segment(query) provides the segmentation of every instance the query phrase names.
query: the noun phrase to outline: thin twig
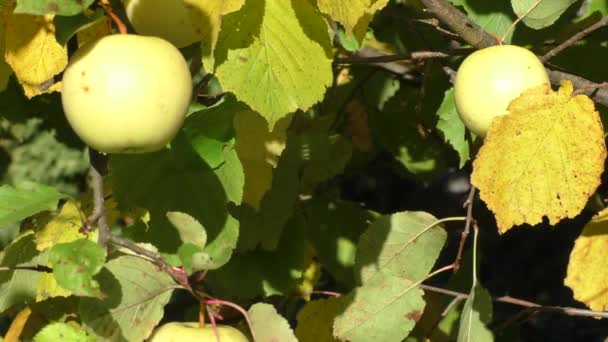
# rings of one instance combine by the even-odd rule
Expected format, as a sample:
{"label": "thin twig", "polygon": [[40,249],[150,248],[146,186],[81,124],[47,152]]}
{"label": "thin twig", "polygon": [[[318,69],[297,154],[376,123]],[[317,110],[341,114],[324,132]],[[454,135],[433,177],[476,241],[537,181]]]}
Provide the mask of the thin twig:
{"label": "thin twig", "polygon": [[563,50],[573,45],[579,41],[592,32],[597,30],[603,27],[608,26],[608,16],[604,16],[601,20],[581,31],[577,33],[570,38],[563,42],[546,53],[540,58],[543,63],[547,62],[551,58],[558,54]]}
{"label": "thin twig", "polygon": [[105,211],[103,181],[103,175],[107,173],[107,156],[100,153],[92,149],[89,149],[89,154],[91,166],[89,172],[90,180],[90,187],[93,193],[93,210],[91,214],[87,219],[81,229],[83,232],[87,232],[91,230],[93,226],[97,223],[98,229],[98,244],[103,247],[107,246],[108,240],[111,234],[111,230],[107,222]]}
{"label": "thin twig", "polygon": [[[493,297],[492,300],[498,302],[505,303],[527,308],[537,312],[554,312],[572,316],[576,316],[600,318],[608,318],[608,312],[603,312],[570,307],[554,306],[545,306],[529,301],[508,296],[502,296],[500,297]],[[454,297],[468,298],[470,294],[450,290],[425,284],[421,284],[420,287],[425,290],[442,294]]]}
{"label": "thin twig", "polygon": [[591,84],[587,86],[579,88],[573,92],[573,95],[576,95],[584,93],[592,92],[599,89],[607,89],[608,87],[608,82],[602,82],[604,83],[595,84]]}
{"label": "thin twig", "polygon": [[556,70],[546,69],[549,75],[552,84],[556,85],[560,84],[561,80],[570,80],[577,91],[581,89],[583,93],[589,95],[591,99],[597,103],[603,104],[604,106],[608,106],[608,88],[603,88],[603,83],[597,83],[593,82],[581,77]]}
{"label": "thin twig", "polygon": [[[437,58],[446,58],[452,56],[449,54],[444,52],[432,51],[419,51],[403,54],[384,54],[378,50],[364,49],[363,50],[348,57],[336,58],[334,61],[335,64],[372,64],[393,62],[398,61],[417,60]],[[377,55],[370,56],[365,54],[366,50],[371,53]]]}
{"label": "thin twig", "polygon": [[473,206],[476,189],[471,183],[471,188],[467,198],[463,206],[467,208],[467,213],[464,230],[462,231],[458,251],[454,263],[454,269],[456,273],[459,269],[464,249],[464,246],[470,232],[471,225],[474,221],[473,214]]}
{"label": "thin twig", "polygon": [[128,32],[126,25],[122,22],[122,21],[114,12],[111,5],[108,0],[101,0],[101,3],[103,7],[107,14],[116,25],[118,29],[118,31],[122,34],[127,34]]}

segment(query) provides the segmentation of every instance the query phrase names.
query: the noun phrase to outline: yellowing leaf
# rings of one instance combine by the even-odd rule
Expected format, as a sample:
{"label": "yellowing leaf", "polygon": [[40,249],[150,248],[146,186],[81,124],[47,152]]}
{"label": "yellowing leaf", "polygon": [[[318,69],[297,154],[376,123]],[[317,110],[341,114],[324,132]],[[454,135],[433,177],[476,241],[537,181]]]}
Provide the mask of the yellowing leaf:
{"label": "yellowing leaf", "polygon": [[62,243],[71,242],[78,239],[87,237],[85,234],[78,232],[86,218],[81,211],[77,202],[69,199],[62,207],[59,213],[50,213],[37,217],[34,223],[36,246],[39,251],[47,250],[57,244]]}
{"label": "yellowing leaf", "polygon": [[15,342],[20,341],[20,337],[23,332],[27,322],[32,312],[31,307],[27,306],[20,311],[16,316],[12,322],[8,330],[5,334],[3,341],[8,342]]}
{"label": "yellowing leaf", "polygon": [[479,189],[481,197],[495,214],[499,230],[503,233],[515,225],[526,223],[533,225],[540,223],[545,215],[552,225],[567,217],[571,218],[578,215],[599,184],[606,156],[603,127],[593,103],[586,95],[572,96],[573,90],[571,82],[563,81],[560,89],[555,93],[548,85],[530,89],[512,102],[509,107],[510,114],[498,117],[493,121],[484,143],[473,165],[472,183]]}
{"label": "yellowing leaf", "polygon": [[286,133],[290,120],[283,120],[277,124],[272,132],[268,132],[268,126],[264,118],[252,111],[243,111],[236,114],[234,118],[234,126],[236,138],[236,150],[243,167],[245,175],[245,184],[243,198],[243,202],[258,210],[260,203],[264,195],[271,186],[273,175],[273,170],[285,146]]}
{"label": "yellowing leaf", "polygon": [[599,213],[586,225],[581,234],[577,239],[574,247],[571,253],[566,277],[564,283],[573,290],[575,299],[584,303],[593,310],[600,311],[608,311],[608,260],[606,254],[608,243],[608,209],[605,209]]}
{"label": "yellowing leaf", "polygon": [[88,42],[96,40],[108,35],[112,33],[112,26],[111,20],[107,17],[105,17],[100,20],[78,32],[77,37],[78,45],[81,46]]}
{"label": "yellowing leaf", "polygon": [[[245,0],[217,0],[213,1],[203,0],[184,0],[185,4],[189,11],[194,26],[197,32],[201,32],[203,41],[208,44],[209,48],[203,52],[206,54],[211,53],[215,47],[221,27],[221,20],[222,16],[239,10],[243,5]],[[233,29],[229,27],[228,29]]]}
{"label": "yellowing leaf", "polygon": [[298,109],[306,110],[323,98],[327,87],[331,84],[333,77],[331,65],[333,53],[326,23],[309,1],[265,0],[267,1],[247,1],[240,10],[223,17],[223,25],[226,29],[220,32],[214,55],[214,62],[207,58],[204,62],[207,70],[214,70],[224,90],[234,93],[237,98],[247,104],[266,119],[271,129],[282,118]]}
{"label": "yellowing leaf", "polygon": [[310,301],[300,310],[297,316],[298,323],[295,332],[296,336],[300,342],[337,342],[338,340],[334,338],[332,332],[334,319],[342,312],[347,304],[345,297],[335,297],[333,298]]}
{"label": "yellowing leaf", "polygon": [[341,23],[344,27],[347,33],[354,32],[358,40],[361,41],[370,22],[373,17],[374,13],[386,6],[389,0],[317,0],[320,11],[328,15],[333,19]]}
{"label": "yellowing leaf", "polygon": [[[29,98],[42,93],[40,89],[41,84],[47,81],[62,71],[67,66],[67,49],[61,46],[55,39],[53,20],[53,15],[39,16],[20,14],[12,14],[6,18],[5,42],[6,46],[5,58],[7,63],[11,66],[20,83],[24,89],[25,95]],[[56,83],[47,90],[47,92],[57,91],[61,90],[61,83]]]}
{"label": "yellowing leaf", "polygon": [[0,13],[0,92],[5,90],[9,78],[12,73],[12,70],[6,62],[4,57],[5,53],[5,28],[4,17],[2,13]]}
{"label": "yellowing leaf", "polygon": [[36,302],[40,302],[49,298],[58,297],[68,297],[72,295],[71,291],[65,289],[58,284],[55,277],[53,273],[42,273],[39,280],[36,292]]}

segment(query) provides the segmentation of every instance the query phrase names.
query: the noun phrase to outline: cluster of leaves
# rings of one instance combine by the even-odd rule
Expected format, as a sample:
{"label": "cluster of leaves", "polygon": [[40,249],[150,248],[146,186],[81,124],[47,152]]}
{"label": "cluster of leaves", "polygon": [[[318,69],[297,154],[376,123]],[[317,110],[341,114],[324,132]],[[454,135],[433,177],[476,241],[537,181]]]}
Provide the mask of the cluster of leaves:
{"label": "cluster of leaves", "polygon": [[[433,328],[462,340],[490,341],[494,337],[486,326],[491,320],[491,297],[477,280],[475,242],[471,258],[449,284],[463,282],[470,293],[464,305],[455,307],[445,317],[431,309],[444,300],[424,294],[419,285],[430,277],[447,238],[442,222],[463,218],[439,219],[425,212],[378,213],[340,197],[339,176],[355,173],[383,152],[397,160],[401,174],[424,182],[452,167],[462,168],[472,159],[470,137],[457,116],[450,80],[442,67],[458,65],[463,49],[446,49],[455,36],[437,28],[418,1],[280,0],[230,0],[220,1],[186,0],[194,18],[206,17],[201,42],[181,50],[193,65],[203,64],[193,80],[212,80],[203,90],[211,92],[193,103],[183,128],[167,150],[139,155],[112,155],[105,181],[107,219],[116,234],[159,256],[189,275],[194,288],[206,296],[251,305],[248,312],[257,340],[304,341],[400,341],[433,335],[428,322],[442,321]],[[163,309],[180,286],[153,261],[124,247],[107,249],[96,244],[96,233],[81,229],[94,208],[90,193],[75,195],[46,178],[50,167],[39,161],[27,164],[25,176],[6,178],[14,184],[0,186],[0,228],[21,221],[19,233],[0,253],[0,312],[19,310],[8,333],[40,341],[54,340],[57,335],[74,336],[74,340],[143,341],[163,318]],[[602,123],[593,102],[583,95],[573,96],[572,84],[564,83],[559,90],[533,89],[511,104],[511,115],[495,121],[474,163],[472,179],[482,198],[495,213],[502,233],[515,225],[540,223],[544,216],[552,223],[578,214],[599,185],[606,155]],[[102,5],[94,0],[0,0],[0,111],[11,133],[32,117],[73,150],[56,178],[83,173],[83,147],[74,137],[61,113],[58,75],[65,69],[71,49],[114,31]],[[573,1],[525,1],[499,2],[453,0],[467,15],[487,32],[505,37],[505,42],[539,47],[544,40],[565,38],[608,12],[605,1],[590,1],[580,14]],[[605,285],[608,266],[602,255],[606,240],[605,212],[600,213],[588,226],[574,248],[566,282],[578,299],[598,311],[608,304]],[[605,68],[591,63],[573,63],[577,55],[602,56],[602,42],[589,37],[554,60],[555,64],[597,80],[606,79]],[[408,60],[393,62],[392,67],[338,65],[339,57],[405,53],[443,49],[451,56],[445,60]],[[322,273],[333,280],[341,297],[310,300]],[[288,304],[303,299],[307,303],[298,311],[295,331],[283,316],[290,310]],[[120,1],[111,1],[114,11],[126,21]],[[523,17],[524,26],[509,30],[517,16]],[[49,142],[44,142],[44,156],[49,157]],[[598,267],[591,277],[588,266]],[[23,183],[25,177],[38,183]]]}

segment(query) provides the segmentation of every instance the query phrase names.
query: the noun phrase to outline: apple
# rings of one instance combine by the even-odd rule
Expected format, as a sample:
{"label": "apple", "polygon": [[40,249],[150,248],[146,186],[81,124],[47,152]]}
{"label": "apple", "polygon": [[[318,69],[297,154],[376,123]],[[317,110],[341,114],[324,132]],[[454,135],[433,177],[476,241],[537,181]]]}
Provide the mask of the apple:
{"label": "apple", "polygon": [[62,86],[62,103],[66,118],[78,136],[87,144],[98,151],[106,153],[139,153],[150,152],[162,149],[171,141],[183,124],[192,97],[192,82],[188,64],[176,47],[161,38],[124,34],[106,36],[96,41],[84,45],[76,51],[64,72]]}
{"label": "apple", "polygon": [[549,83],[549,77],[541,61],[530,51],[522,47],[511,45],[498,45],[476,51],[467,57],[459,67],[454,85],[454,93],[456,106],[459,116],[469,130],[475,134],[483,138],[490,126],[491,122],[496,116],[508,114],[507,108],[511,101],[523,93],[527,89]]}
{"label": "apple", "polygon": [[[208,325],[201,329],[198,322],[170,322],[156,329],[153,333],[148,342],[217,342],[217,337],[211,325]],[[230,326],[218,325],[217,328],[221,341],[222,342],[249,342],[248,338],[239,330]]]}
{"label": "apple", "polygon": [[160,37],[169,41],[179,48],[187,46],[203,39],[202,32],[193,24],[188,6],[184,0],[125,0],[124,3],[126,13],[128,18],[136,32],[143,35]]}

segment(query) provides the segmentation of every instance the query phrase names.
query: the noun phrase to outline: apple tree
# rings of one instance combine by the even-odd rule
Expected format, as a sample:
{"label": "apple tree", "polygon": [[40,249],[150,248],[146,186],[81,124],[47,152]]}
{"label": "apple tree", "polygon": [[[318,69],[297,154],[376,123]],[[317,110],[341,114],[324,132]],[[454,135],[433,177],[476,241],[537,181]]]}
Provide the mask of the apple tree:
{"label": "apple tree", "polygon": [[[608,262],[604,255],[608,241],[605,123],[608,104],[608,2],[604,0],[307,0],[0,0],[0,208],[0,333],[6,341],[397,341],[432,341],[557,340],[547,328],[534,337],[529,332],[530,316],[570,323],[587,340],[608,337]],[[498,257],[532,263],[532,250],[538,249],[530,234],[541,233],[560,242],[555,270],[542,269],[543,279],[514,276]],[[562,291],[542,297],[520,291],[530,284]],[[516,241],[510,252],[494,247]]]}

